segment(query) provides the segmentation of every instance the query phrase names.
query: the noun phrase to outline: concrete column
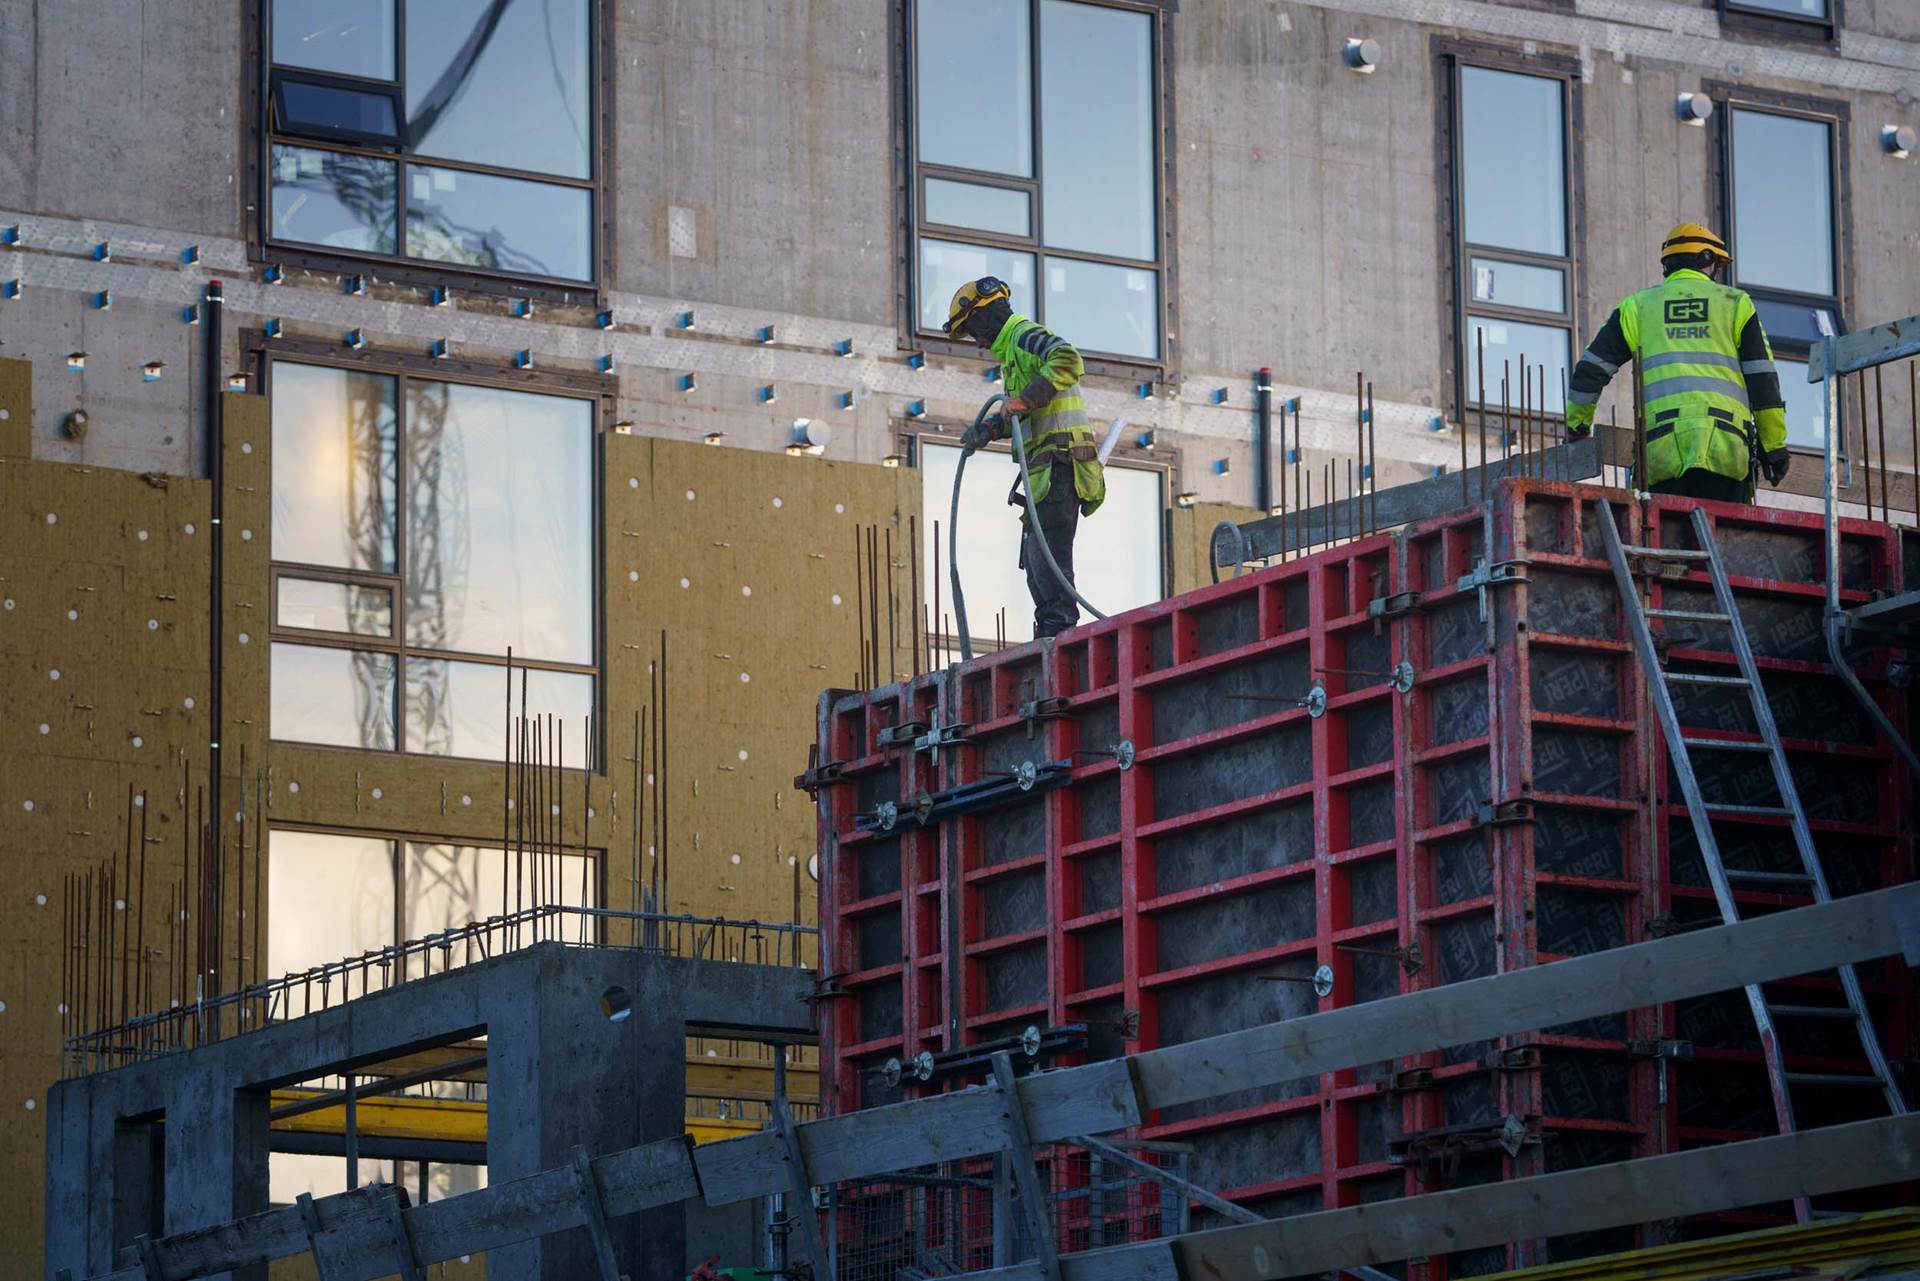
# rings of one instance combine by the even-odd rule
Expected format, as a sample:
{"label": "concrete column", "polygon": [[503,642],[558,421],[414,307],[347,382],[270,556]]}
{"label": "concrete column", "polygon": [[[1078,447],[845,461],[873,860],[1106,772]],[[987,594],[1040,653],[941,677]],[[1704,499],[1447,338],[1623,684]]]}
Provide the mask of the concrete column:
{"label": "concrete column", "polygon": [[[180,1069],[167,1104],[164,1163],[165,1232],[169,1234],[220,1224],[267,1208],[270,1094],[264,1089],[234,1089],[218,1062],[197,1061],[190,1055],[178,1059]],[[220,1275],[219,1281],[267,1281],[265,1266]]]}
{"label": "concrete column", "polygon": [[60,1269],[68,1269],[77,1277],[109,1268],[113,1244],[113,1190],[111,1178],[102,1178],[99,1172],[115,1170],[115,1117],[108,1103],[113,1092],[100,1090],[92,1077],[58,1081],[48,1092],[44,1276],[51,1281]]}

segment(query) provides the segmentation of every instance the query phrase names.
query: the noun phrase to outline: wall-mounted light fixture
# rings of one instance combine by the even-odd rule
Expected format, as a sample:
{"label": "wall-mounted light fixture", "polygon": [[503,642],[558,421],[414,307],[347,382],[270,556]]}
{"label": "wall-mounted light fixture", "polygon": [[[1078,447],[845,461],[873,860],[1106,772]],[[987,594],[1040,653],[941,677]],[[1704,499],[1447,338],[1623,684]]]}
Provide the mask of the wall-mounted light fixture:
{"label": "wall-mounted light fixture", "polygon": [[1692,92],[1683,92],[1677,95],[1675,102],[1676,117],[1684,124],[1700,127],[1712,116],[1715,108],[1711,98],[1704,93]]}
{"label": "wall-mounted light fixture", "polygon": [[1370,38],[1349,38],[1344,45],[1343,59],[1346,66],[1357,73],[1370,74],[1375,71],[1381,61],[1381,51],[1377,41]]}

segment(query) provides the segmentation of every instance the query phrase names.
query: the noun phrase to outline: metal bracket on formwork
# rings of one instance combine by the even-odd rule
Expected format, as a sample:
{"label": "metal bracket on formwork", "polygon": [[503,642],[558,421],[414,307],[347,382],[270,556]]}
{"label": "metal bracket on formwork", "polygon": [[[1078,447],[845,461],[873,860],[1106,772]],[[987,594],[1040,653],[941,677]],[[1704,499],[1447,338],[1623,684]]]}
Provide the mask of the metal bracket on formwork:
{"label": "metal bracket on formwork", "polygon": [[1348,943],[1335,944],[1337,950],[1355,954],[1380,956],[1395,960],[1399,963],[1406,974],[1410,976],[1419,972],[1424,966],[1425,961],[1417,938],[1405,948],[1384,948]]}
{"label": "metal bracket on formwork", "polygon": [[1376,598],[1368,602],[1367,612],[1370,619],[1385,620],[1420,611],[1423,608],[1418,591],[1407,591]]}
{"label": "metal bracket on formwork", "polygon": [[879,729],[875,736],[876,747],[885,748],[909,745],[929,728],[925,722],[915,721],[907,721]]}
{"label": "metal bracket on formwork", "polygon": [[1695,1043],[1689,1040],[1679,1039],[1632,1039],[1627,1042],[1627,1052],[1630,1057],[1653,1059],[1690,1060],[1695,1057]]}
{"label": "metal bracket on formwork", "polygon": [[814,1281],[829,1281],[828,1259],[820,1232],[819,1217],[814,1211],[812,1185],[807,1171],[803,1152],[788,1102],[783,1098],[776,1098],[770,1103],[774,1121],[784,1148],[783,1160],[787,1167],[789,1203],[786,1207],[787,1217],[795,1226],[804,1263]]}
{"label": "metal bracket on formwork", "polygon": [[1087,756],[1113,759],[1121,772],[1125,772],[1132,768],[1136,760],[1136,752],[1134,744],[1129,740],[1121,739],[1106,749],[1076,749],[1074,756]]}
{"label": "metal bracket on formwork", "polygon": [[1498,1048],[1489,1052],[1483,1057],[1481,1066],[1491,1072],[1522,1072],[1537,1069],[1541,1065],[1537,1048],[1529,1045]]}
{"label": "metal bracket on formwork", "polygon": [[[1000,1037],[939,1054],[924,1053],[906,1066],[917,1070],[921,1060],[925,1060],[928,1075],[918,1079],[968,1077],[989,1066],[994,1054],[1018,1052],[1029,1059],[1038,1060],[1042,1055],[1081,1054],[1087,1049],[1087,1023],[1072,1023],[1045,1027],[1030,1024],[1017,1035]],[[1137,1022],[1133,1035],[1137,1037]]]}
{"label": "metal bracket on formwork", "polygon": [[425,1269],[421,1266],[414,1251],[404,1220],[397,1190],[390,1186],[383,1189],[378,1196],[382,1211],[393,1239],[397,1274],[405,1281],[427,1281]]}
{"label": "metal bracket on formwork", "polygon": [[994,1054],[991,1061],[994,1081],[1002,1097],[1002,1115],[1006,1131],[1005,1148],[1027,1224],[1029,1243],[1035,1248],[1045,1281],[1060,1281],[1061,1269],[1053,1225],[1038,1177],[1032,1140],[1009,1054],[1001,1051]]}
{"label": "metal bracket on formwork", "polygon": [[1309,714],[1310,718],[1317,719],[1324,715],[1327,709],[1328,698],[1326,690],[1323,686],[1316,684],[1309,691],[1305,699],[1301,700],[1301,704]]}
{"label": "metal bracket on formwork", "polygon": [[1441,1127],[1408,1134],[1389,1140],[1390,1159],[1400,1164],[1439,1165],[1449,1174],[1457,1172],[1460,1159],[1465,1156],[1497,1149],[1516,1156],[1523,1146],[1541,1143],[1538,1119],[1507,1114],[1498,1125],[1475,1123]]}
{"label": "metal bracket on formwork", "polygon": [[1017,714],[1025,723],[1026,736],[1030,741],[1034,738],[1039,727],[1039,722],[1044,719],[1066,717],[1069,713],[1069,700],[1062,695],[1029,700],[1018,705]]}
{"label": "metal bracket on formwork", "polygon": [[946,725],[941,723],[940,709],[935,706],[927,731],[913,741],[913,751],[929,751],[931,763],[938,767],[941,747],[959,745],[969,741],[965,734],[971,727],[971,723],[956,721]]}
{"label": "metal bracket on formwork", "polygon": [[1492,827],[1535,822],[1531,800],[1516,799],[1495,803],[1483,803],[1478,807],[1477,819],[1479,826]]}
{"label": "metal bracket on formwork", "polygon": [[133,1244],[138,1255],[145,1281],[167,1281],[155,1244],[148,1234],[139,1234],[135,1239]]}
{"label": "metal bracket on formwork", "polygon": [[1483,562],[1469,573],[1460,577],[1455,584],[1458,591],[1477,590],[1479,597],[1479,612],[1481,620],[1485,619],[1489,588],[1523,583],[1529,581],[1525,573],[1527,563],[1523,558],[1487,564]]}
{"label": "metal bracket on formwork", "polygon": [[570,1165],[583,1210],[583,1224],[589,1236],[601,1281],[621,1281],[603,1201],[590,1159],[582,1146],[574,1145],[569,1154]]}
{"label": "metal bracket on formwork", "polygon": [[810,1004],[817,1004],[824,1001],[848,997],[853,995],[841,985],[844,974],[837,973],[823,976],[815,981],[814,990],[806,996],[805,1001]]}
{"label": "metal bracket on formwork", "polygon": [[1423,1067],[1396,1070],[1387,1082],[1383,1083],[1380,1088],[1384,1093],[1401,1093],[1422,1091],[1434,1088],[1435,1084],[1432,1069]]}
{"label": "metal bracket on formwork", "polygon": [[1263,981],[1287,982],[1311,985],[1317,997],[1324,999],[1332,994],[1335,984],[1334,972],[1329,965],[1321,964],[1310,975],[1263,974],[1256,977]]}
{"label": "metal bracket on formwork", "polygon": [[923,1051],[904,1062],[897,1057],[889,1057],[878,1072],[890,1087],[897,1087],[903,1079],[909,1076],[922,1083],[932,1080],[935,1064],[933,1054],[929,1051]]}
{"label": "metal bracket on formwork", "polygon": [[818,761],[818,744],[809,746],[809,767],[794,779],[795,788],[806,792],[817,801],[819,788],[840,782],[845,761],[830,761],[823,764]]}

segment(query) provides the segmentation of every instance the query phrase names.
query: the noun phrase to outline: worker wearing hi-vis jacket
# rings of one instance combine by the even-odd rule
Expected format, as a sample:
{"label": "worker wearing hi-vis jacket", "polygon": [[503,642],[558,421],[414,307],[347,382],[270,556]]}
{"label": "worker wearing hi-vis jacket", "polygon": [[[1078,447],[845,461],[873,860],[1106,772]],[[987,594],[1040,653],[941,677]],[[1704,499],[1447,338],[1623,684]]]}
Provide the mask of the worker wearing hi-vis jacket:
{"label": "worker wearing hi-vis jacket", "polygon": [[1684,223],[1672,229],[1662,247],[1663,284],[1632,294],[1619,305],[1584,352],[1570,378],[1566,419],[1571,435],[1590,433],[1598,397],[1618,368],[1637,356],[1646,421],[1638,425],[1643,432],[1647,475],[1639,481],[1652,492],[1740,502],[1751,500],[1755,465],[1777,487],[1790,466],[1783,401],[1768,342],[1751,298],[1742,290],[1714,282],[1715,274],[1732,263],[1725,242],[1701,224]]}
{"label": "worker wearing hi-vis jacket", "polygon": [[[997,359],[1008,394],[998,416],[966,431],[961,443],[970,452],[1008,435],[1007,414],[1023,419],[1027,466],[1026,482],[1038,515],[1038,530],[1027,520],[1017,480],[1008,503],[1021,508],[1024,527],[1020,560],[1034,605],[1034,636],[1047,638],[1075,625],[1080,613],[1073,592],[1073,545],[1079,517],[1093,514],[1105,498],[1104,471],[1079,387],[1084,362],[1074,347],[1039,324],[1011,311],[1009,286],[993,276],[964,283],[953,296],[945,329],[950,337],[970,339]],[[1058,581],[1032,543],[1042,537],[1067,583]]]}

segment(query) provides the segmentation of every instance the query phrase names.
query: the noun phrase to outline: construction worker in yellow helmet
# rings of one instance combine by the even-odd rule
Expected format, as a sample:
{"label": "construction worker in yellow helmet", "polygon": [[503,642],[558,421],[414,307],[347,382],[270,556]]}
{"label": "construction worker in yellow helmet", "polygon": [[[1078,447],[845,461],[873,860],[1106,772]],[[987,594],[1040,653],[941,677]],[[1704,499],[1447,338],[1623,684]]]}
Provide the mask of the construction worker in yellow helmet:
{"label": "construction worker in yellow helmet", "polygon": [[1700,223],[1682,223],[1669,232],[1660,251],[1664,282],[1622,300],[1586,349],[1570,377],[1566,418],[1570,434],[1590,433],[1599,395],[1621,366],[1637,358],[1646,421],[1637,426],[1644,434],[1646,475],[1636,481],[1653,492],[1738,502],[1751,501],[1756,469],[1777,488],[1789,468],[1784,405],[1767,338],[1750,297],[1741,289],[1716,283],[1715,276],[1732,265],[1725,241]]}
{"label": "construction worker in yellow helmet", "polygon": [[[1011,310],[1009,286],[990,275],[964,284],[953,294],[945,329],[950,338],[970,340],[997,359],[1008,394],[997,416],[967,430],[960,442],[969,453],[1009,434],[1007,414],[1023,419],[1027,456],[1026,482],[1038,515],[1038,530],[1027,520],[1018,479],[1009,495],[1009,504],[1022,509],[1023,531],[1020,559],[1034,607],[1034,637],[1050,637],[1076,624],[1080,611],[1070,587],[1073,581],[1073,547],[1079,517],[1092,514],[1105,498],[1105,481],[1096,441],[1078,385],[1083,372],[1083,359],[1073,346],[1038,323]],[[1059,583],[1031,544],[1042,537],[1068,584]]]}

